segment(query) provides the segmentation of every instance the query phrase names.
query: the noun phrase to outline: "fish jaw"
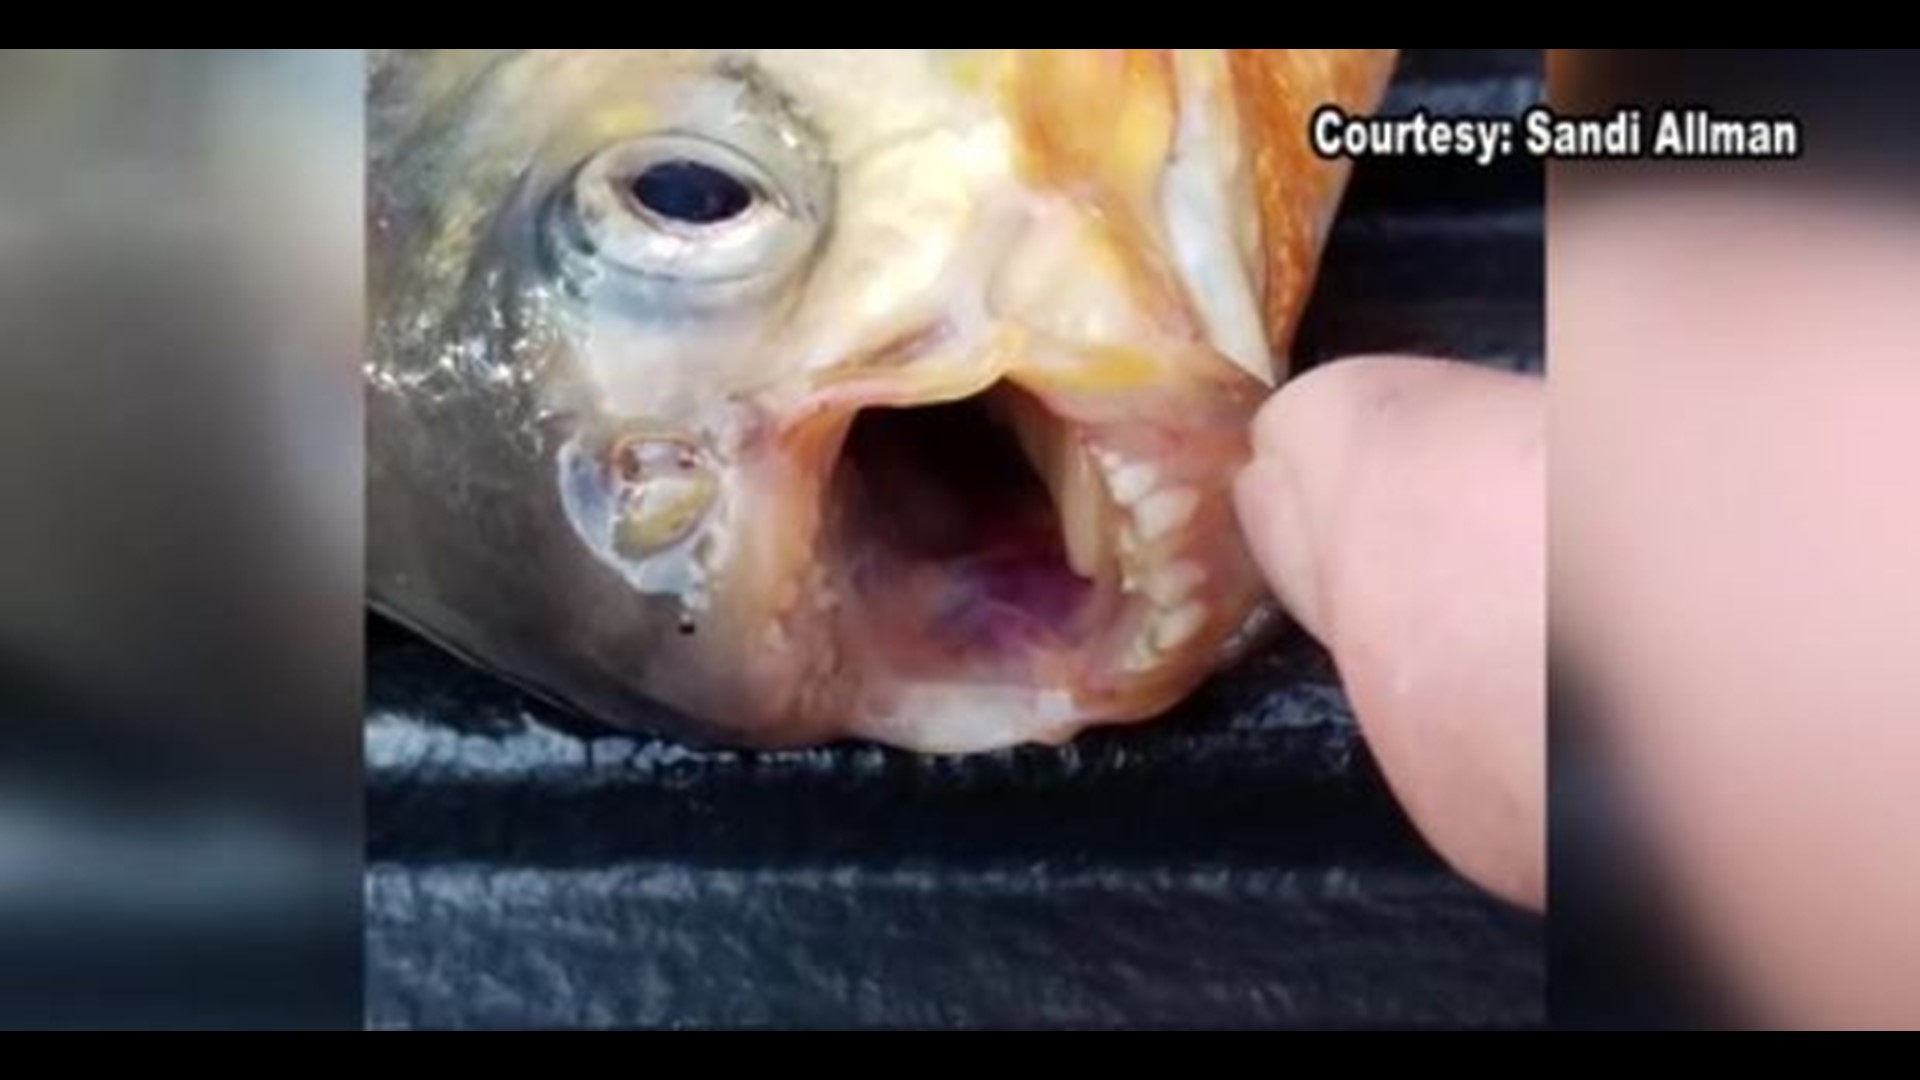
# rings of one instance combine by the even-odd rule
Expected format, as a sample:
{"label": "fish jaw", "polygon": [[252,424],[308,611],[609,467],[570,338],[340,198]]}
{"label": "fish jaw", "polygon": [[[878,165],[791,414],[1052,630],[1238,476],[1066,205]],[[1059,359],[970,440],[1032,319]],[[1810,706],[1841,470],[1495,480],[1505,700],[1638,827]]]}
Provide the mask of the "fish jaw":
{"label": "fish jaw", "polygon": [[1061,743],[1089,726],[1150,720],[1188,694],[1216,668],[1242,628],[1264,608],[1265,592],[1233,522],[1229,480],[1247,456],[1247,423],[1262,388],[1229,362],[1196,349],[1185,355],[1050,354],[1027,334],[1007,328],[988,351],[963,363],[928,360],[946,379],[917,383],[874,377],[831,382],[781,412],[759,407],[751,436],[734,446],[727,508],[715,523],[710,596],[699,621],[700,678],[656,690],[698,715],[726,708],[731,741],[766,747],[804,746],[839,737],[859,737],[921,752],[968,753],[1027,743]]}

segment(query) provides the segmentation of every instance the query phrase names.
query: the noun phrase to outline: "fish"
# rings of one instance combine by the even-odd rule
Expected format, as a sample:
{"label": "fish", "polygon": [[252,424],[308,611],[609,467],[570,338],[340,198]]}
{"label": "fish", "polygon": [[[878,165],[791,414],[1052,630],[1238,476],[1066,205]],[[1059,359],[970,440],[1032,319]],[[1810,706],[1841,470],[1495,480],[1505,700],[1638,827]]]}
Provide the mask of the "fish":
{"label": "fish", "polygon": [[1256,411],[1279,383],[1351,166],[1312,152],[1310,117],[1325,105],[1358,115],[1379,106],[1399,50],[370,50],[368,92],[367,598],[371,607],[469,661],[595,722],[718,746],[776,750],[855,740],[938,756],[1067,743],[1086,730],[1159,718],[1271,633],[1278,610],[1238,531],[1230,496]]}

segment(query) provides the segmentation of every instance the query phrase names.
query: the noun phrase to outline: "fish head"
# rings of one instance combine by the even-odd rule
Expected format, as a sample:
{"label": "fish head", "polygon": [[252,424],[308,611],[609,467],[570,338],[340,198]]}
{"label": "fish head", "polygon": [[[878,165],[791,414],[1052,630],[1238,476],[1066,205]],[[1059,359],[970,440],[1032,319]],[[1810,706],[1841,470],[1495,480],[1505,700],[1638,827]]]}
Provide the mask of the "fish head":
{"label": "fish head", "polygon": [[1277,380],[1343,174],[1306,151],[1307,116],[1323,100],[1364,109],[1384,84],[1392,50],[376,50],[370,96],[369,576],[376,605],[468,657],[613,724],[661,724],[728,744],[791,747],[851,736],[946,753],[1066,739],[1087,726],[1157,716],[1245,646],[1269,602],[1234,522],[1230,493],[1255,410]]}

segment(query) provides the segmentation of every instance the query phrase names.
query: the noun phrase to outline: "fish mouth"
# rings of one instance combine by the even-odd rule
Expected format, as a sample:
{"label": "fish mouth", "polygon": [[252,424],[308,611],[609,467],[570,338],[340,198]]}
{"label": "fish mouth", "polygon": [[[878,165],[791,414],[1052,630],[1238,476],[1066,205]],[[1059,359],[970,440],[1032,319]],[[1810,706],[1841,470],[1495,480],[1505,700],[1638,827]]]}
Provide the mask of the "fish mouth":
{"label": "fish mouth", "polygon": [[1218,487],[1163,481],[1147,456],[1129,457],[1125,438],[1064,417],[1033,392],[1005,379],[972,396],[940,404],[869,406],[855,413],[828,474],[817,558],[833,590],[841,667],[868,689],[864,712],[888,740],[926,746],[929,731],[956,745],[1064,739],[1088,722],[1149,717],[1191,687],[1194,654],[1228,614],[1204,602],[1216,555],[1205,526],[1223,510]]}

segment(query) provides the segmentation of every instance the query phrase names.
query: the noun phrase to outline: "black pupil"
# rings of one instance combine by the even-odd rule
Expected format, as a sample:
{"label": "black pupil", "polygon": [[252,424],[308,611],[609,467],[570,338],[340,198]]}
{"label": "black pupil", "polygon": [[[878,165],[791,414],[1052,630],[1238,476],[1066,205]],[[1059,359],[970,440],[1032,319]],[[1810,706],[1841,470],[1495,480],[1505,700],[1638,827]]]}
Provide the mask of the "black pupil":
{"label": "black pupil", "polygon": [[653,165],[638,175],[631,183],[632,196],[646,209],[664,218],[690,224],[706,225],[726,221],[744,212],[753,201],[753,193],[747,185],[724,171],[693,161],[676,160]]}

